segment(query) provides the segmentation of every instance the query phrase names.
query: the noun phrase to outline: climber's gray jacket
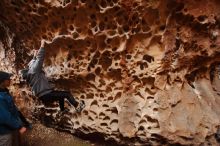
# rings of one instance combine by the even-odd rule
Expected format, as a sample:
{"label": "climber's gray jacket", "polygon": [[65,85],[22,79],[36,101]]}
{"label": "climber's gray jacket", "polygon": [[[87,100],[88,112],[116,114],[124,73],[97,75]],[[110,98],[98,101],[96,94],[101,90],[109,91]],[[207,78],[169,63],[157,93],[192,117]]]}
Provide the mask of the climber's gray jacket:
{"label": "climber's gray jacket", "polygon": [[31,86],[31,89],[34,95],[38,97],[40,97],[51,92],[52,90],[52,89],[49,84],[48,80],[45,75],[45,73],[42,69],[45,55],[45,50],[44,48],[40,48],[37,55],[29,62],[28,66],[27,75],[26,73],[27,78],[26,79],[27,83]]}

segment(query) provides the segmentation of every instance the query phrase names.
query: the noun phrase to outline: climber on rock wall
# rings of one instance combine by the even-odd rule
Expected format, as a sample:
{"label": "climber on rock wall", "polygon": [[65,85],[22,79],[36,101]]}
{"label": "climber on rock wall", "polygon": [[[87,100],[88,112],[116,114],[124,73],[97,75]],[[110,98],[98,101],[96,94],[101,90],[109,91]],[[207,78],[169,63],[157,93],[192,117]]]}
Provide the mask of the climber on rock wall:
{"label": "climber on rock wall", "polygon": [[55,90],[50,86],[47,78],[42,68],[43,68],[43,64],[45,56],[45,44],[48,45],[53,43],[53,41],[49,43],[44,40],[41,41],[41,46],[39,50],[35,50],[33,59],[29,62],[28,67],[27,69],[24,69],[20,71],[20,73],[22,77],[30,86],[34,96],[36,96],[44,103],[48,103],[56,101],[59,101],[60,110],[63,111],[65,110],[64,105],[64,99],[66,98],[69,102],[70,104],[74,106],[76,111],[79,112],[81,112],[85,106],[85,105],[84,101],[76,101],[75,99],[69,91],[59,91]]}
{"label": "climber on rock wall", "polygon": [[27,128],[31,128],[31,125],[22,114],[18,109],[14,103],[13,98],[10,94],[8,89],[7,89],[10,85],[10,80],[11,74],[10,74],[6,72],[0,71],[0,146],[11,146],[11,145],[15,146],[19,145],[20,141],[20,135],[18,134],[22,134],[26,132]]}

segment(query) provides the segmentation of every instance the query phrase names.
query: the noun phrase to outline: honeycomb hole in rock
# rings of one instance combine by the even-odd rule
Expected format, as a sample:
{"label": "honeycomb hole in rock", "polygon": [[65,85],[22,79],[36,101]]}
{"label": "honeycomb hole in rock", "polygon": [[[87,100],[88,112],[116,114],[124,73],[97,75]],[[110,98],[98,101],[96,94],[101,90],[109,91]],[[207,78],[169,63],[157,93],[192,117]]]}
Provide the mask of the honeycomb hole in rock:
{"label": "honeycomb hole in rock", "polygon": [[121,98],[122,94],[122,92],[117,92],[117,93],[114,98],[114,101]]}
{"label": "honeycomb hole in rock", "polygon": [[207,18],[208,17],[204,15],[202,15],[198,17],[197,18],[199,22],[204,22]]}
{"label": "honeycomb hole in rock", "polygon": [[109,101],[113,100],[113,98],[111,95],[110,98],[109,96],[107,100],[111,100]]}
{"label": "honeycomb hole in rock", "polygon": [[118,119],[113,119],[112,121],[111,119],[110,125],[116,124],[117,126],[118,122]]}
{"label": "honeycomb hole in rock", "polygon": [[99,112],[99,117],[103,119],[106,115],[102,112],[100,114]]}
{"label": "honeycomb hole in rock", "polygon": [[109,121],[110,119],[109,115],[108,117],[107,115],[106,118],[105,116],[103,120]]}
{"label": "honeycomb hole in rock", "polygon": [[99,24],[99,27],[100,31],[106,30],[105,29],[105,23],[101,21]]}
{"label": "honeycomb hole in rock", "polygon": [[[137,113],[135,115],[138,119],[141,118],[141,115]],[[142,110],[138,109],[139,112]]]}
{"label": "honeycomb hole in rock", "polygon": [[98,104],[97,100],[95,100],[89,105],[91,106],[96,105],[94,106],[98,106]]}
{"label": "honeycomb hole in rock", "polygon": [[112,114],[114,114],[118,115],[118,111],[116,107],[113,107],[110,109],[106,111],[111,111]]}
{"label": "honeycomb hole in rock", "polygon": [[89,110],[89,115],[93,115],[95,118],[97,115],[97,113],[95,111],[91,110]]}
{"label": "honeycomb hole in rock", "polygon": [[143,119],[139,122],[139,124],[143,124],[142,125],[147,123],[147,121]]}
{"label": "honeycomb hole in rock", "polygon": [[158,108],[153,108],[153,110],[154,112],[158,112]]}
{"label": "honeycomb hole in rock", "polygon": [[147,115],[144,116],[147,120],[148,121],[152,123],[158,123],[158,120],[151,117]]}
{"label": "honeycomb hole in rock", "polygon": [[90,115],[88,118],[90,121],[94,121],[94,120]]}
{"label": "honeycomb hole in rock", "polygon": [[113,79],[117,80],[121,80],[122,78],[122,76],[121,71],[122,73],[121,69],[115,69],[109,68],[108,71],[108,76]]}
{"label": "honeycomb hole in rock", "polygon": [[141,62],[136,63],[139,65],[141,70],[145,70],[143,69],[148,68],[148,64],[145,62],[143,63]]}
{"label": "honeycomb hole in rock", "polygon": [[87,110],[83,110],[83,114],[88,115],[88,111]]}
{"label": "honeycomb hole in rock", "polygon": [[140,126],[139,128],[138,126],[138,131],[144,131],[145,130],[144,126]]}
{"label": "honeycomb hole in rock", "polygon": [[108,127],[108,124],[106,123],[101,123],[100,125],[104,127]]}
{"label": "honeycomb hole in rock", "polygon": [[89,93],[86,95],[86,99],[93,99],[94,95],[93,93]]}
{"label": "honeycomb hole in rock", "polygon": [[150,63],[153,61],[154,61],[154,57],[153,57],[149,55],[145,54],[143,57],[143,61],[144,60]]}
{"label": "honeycomb hole in rock", "polygon": [[155,78],[153,77],[145,77],[141,79],[144,85],[146,85],[147,84],[152,86],[153,84],[154,86]]}
{"label": "honeycomb hole in rock", "polygon": [[89,81],[95,81],[96,76],[94,75],[96,74],[90,73],[86,76],[86,80]]}
{"label": "honeycomb hole in rock", "polygon": [[102,107],[110,108],[109,107],[109,105],[105,104],[103,104]]}

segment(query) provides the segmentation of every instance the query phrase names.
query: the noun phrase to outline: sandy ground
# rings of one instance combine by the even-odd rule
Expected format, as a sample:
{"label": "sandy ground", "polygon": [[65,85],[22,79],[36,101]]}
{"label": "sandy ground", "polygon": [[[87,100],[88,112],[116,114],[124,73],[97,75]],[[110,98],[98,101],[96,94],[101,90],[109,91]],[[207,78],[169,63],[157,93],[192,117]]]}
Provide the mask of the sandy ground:
{"label": "sandy ground", "polygon": [[38,123],[37,123],[33,125],[33,129],[22,136],[23,144],[23,146],[96,146],[96,144],[92,144],[92,143],[88,141],[82,140],[69,134],[62,132],[60,132],[54,129],[50,128],[48,128]]}

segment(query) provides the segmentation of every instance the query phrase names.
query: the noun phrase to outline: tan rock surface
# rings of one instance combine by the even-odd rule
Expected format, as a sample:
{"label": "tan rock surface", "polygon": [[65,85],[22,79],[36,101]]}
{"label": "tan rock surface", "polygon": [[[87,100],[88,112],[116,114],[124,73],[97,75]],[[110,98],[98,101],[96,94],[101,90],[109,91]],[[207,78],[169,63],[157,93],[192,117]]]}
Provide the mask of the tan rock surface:
{"label": "tan rock surface", "polygon": [[220,2],[216,0],[145,0],[94,0],[22,0],[18,1],[12,0],[0,0],[0,58],[1,62],[0,69],[16,73],[20,69],[24,67],[31,58],[31,50],[38,48],[41,38],[54,42],[47,48],[47,57],[45,61],[45,70],[56,88],[71,90],[74,96],[85,101],[86,107],[81,114],[76,114],[72,108],[68,114],[59,115],[57,103],[46,107],[37,102],[36,98],[32,97],[26,85],[18,80],[18,76],[14,76],[14,84],[12,90],[20,107],[43,122],[56,128],[66,130],[72,133],[82,133],[86,134],[95,133],[101,134],[104,138],[117,141],[119,143],[129,145],[161,145],[172,144],[193,145],[208,144],[217,145],[214,136],[220,123],[220,92],[220,70],[218,66],[220,62]]}

